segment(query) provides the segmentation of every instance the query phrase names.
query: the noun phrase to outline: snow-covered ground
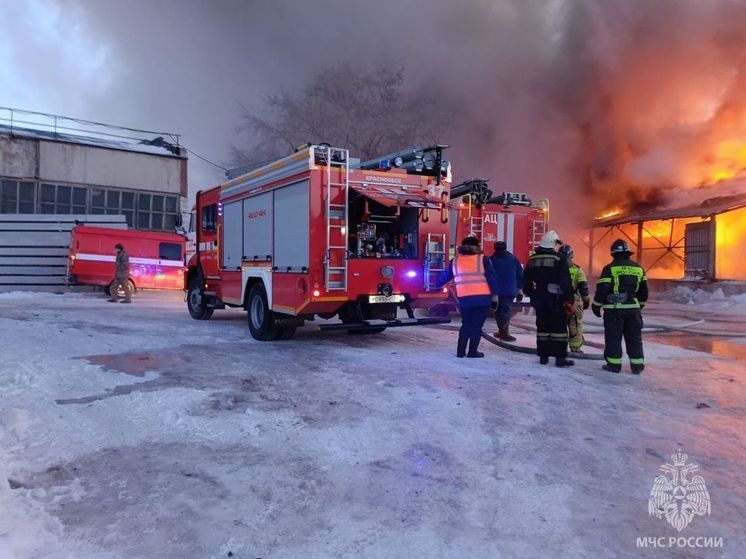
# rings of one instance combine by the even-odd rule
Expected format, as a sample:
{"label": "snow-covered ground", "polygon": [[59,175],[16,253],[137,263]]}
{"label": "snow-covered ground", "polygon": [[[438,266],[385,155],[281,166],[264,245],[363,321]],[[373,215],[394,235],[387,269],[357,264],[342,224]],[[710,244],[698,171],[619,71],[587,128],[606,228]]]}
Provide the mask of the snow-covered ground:
{"label": "snow-covered ground", "polygon": [[[190,319],[179,294],[140,293],[131,305],[110,304],[96,294],[0,294],[0,558],[402,558],[625,557],[658,556],[743,558],[746,508],[746,382],[737,353],[715,355],[683,349],[680,342],[704,336],[679,333],[679,345],[647,342],[648,368],[641,377],[603,373],[599,361],[581,360],[571,370],[539,365],[535,356],[511,352],[483,342],[484,360],[455,359],[455,332],[437,328],[400,328],[373,337],[323,333],[309,325],[290,341],[261,343],[250,340],[243,312],[220,311],[207,323]],[[711,515],[696,518],[681,533],[648,513],[648,497],[660,467],[680,447],[699,467],[711,497]],[[695,327],[701,332],[746,333],[741,304],[695,305],[651,304],[645,322],[677,326],[708,316],[710,320]],[[722,537],[722,549],[639,549],[637,537]],[[598,319],[588,316],[589,341],[601,342]],[[531,317],[518,315],[515,323],[530,325]],[[523,333],[518,341],[530,345],[531,334]]]}

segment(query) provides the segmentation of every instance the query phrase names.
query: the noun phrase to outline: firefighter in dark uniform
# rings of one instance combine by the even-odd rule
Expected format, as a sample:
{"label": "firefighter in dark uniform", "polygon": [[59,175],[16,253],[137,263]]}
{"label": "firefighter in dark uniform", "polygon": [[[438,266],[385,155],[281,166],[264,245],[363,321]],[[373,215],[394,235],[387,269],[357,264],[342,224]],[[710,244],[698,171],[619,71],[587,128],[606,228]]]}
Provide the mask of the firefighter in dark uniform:
{"label": "firefighter in dark uniform", "polygon": [[[446,270],[441,273],[438,283],[439,288],[450,281],[454,281],[462,322],[458,338],[457,357],[480,358],[485,356],[477,350],[481,339],[483,325],[490,309],[492,295],[497,293],[495,273],[489,258],[482,253],[478,239],[470,235],[464,239],[455,256]],[[466,353],[467,343],[469,347]]]}
{"label": "firefighter in dark uniform", "polygon": [[550,356],[554,356],[558,367],[573,366],[574,362],[567,358],[568,343],[567,312],[567,305],[572,305],[574,298],[567,260],[558,253],[562,244],[556,232],[550,231],[543,236],[539,245],[529,259],[523,274],[523,293],[531,299],[531,305],[536,313],[537,339],[537,351],[541,364],[547,364]]}
{"label": "firefighter in dark uniform", "polygon": [[593,313],[600,318],[603,308],[603,316],[605,340],[604,356],[606,361],[602,369],[619,374],[622,364],[622,339],[624,339],[633,374],[640,374],[644,368],[644,359],[642,337],[643,322],[641,312],[648,299],[648,288],[645,270],[631,258],[632,253],[626,241],[619,239],[612,243],[611,248],[612,262],[604,267],[598,282],[592,306]]}

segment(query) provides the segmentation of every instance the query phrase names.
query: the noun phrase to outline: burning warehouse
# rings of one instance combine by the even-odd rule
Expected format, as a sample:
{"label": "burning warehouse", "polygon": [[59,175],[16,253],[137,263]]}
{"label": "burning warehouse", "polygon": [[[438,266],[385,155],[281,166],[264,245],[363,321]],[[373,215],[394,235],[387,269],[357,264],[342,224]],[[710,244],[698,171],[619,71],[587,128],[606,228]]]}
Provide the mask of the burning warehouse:
{"label": "burning warehouse", "polygon": [[746,260],[743,255],[746,238],[746,193],[709,197],[694,203],[673,208],[632,212],[611,211],[596,218],[589,228],[589,257],[588,266],[592,274],[598,273],[607,259],[606,247],[617,237],[625,238],[634,248],[637,260],[646,268],[649,277],[657,279],[732,280],[746,281]]}

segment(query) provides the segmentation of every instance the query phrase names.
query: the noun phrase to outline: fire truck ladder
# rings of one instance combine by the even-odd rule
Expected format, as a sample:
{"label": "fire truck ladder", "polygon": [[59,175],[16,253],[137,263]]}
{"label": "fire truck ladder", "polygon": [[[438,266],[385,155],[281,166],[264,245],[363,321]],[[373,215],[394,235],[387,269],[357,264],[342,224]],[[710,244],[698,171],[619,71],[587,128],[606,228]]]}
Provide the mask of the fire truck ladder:
{"label": "fire truck ladder", "polygon": [[443,233],[428,233],[427,238],[425,260],[424,287],[426,291],[434,291],[437,289],[436,285],[440,273],[445,270],[447,265],[446,240],[446,235]]}
{"label": "fire truck ladder", "polygon": [[529,253],[532,253],[535,248],[540,242],[543,236],[546,233],[547,221],[548,201],[541,200],[541,206],[537,206],[543,211],[538,212],[533,222],[531,239],[530,240]]}
{"label": "fire truck ladder", "polygon": [[470,233],[478,238],[482,243],[483,223],[483,219],[482,214],[478,216],[472,216],[470,223]]}
{"label": "fire truck ladder", "polygon": [[[348,283],[348,242],[349,172],[349,150],[334,148],[327,146],[322,146],[315,149],[325,149],[326,169],[326,241],[327,251],[325,259],[325,281],[326,291],[346,291]],[[334,182],[341,174],[343,178],[342,182]]]}

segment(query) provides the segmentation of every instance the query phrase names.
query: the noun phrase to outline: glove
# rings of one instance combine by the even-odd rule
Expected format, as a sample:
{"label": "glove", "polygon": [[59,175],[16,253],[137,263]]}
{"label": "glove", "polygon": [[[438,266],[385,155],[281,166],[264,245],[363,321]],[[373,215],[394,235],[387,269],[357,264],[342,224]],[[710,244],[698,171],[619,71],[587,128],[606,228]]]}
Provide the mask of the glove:
{"label": "glove", "polygon": [[601,307],[597,305],[593,305],[592,307],[592,311],[594,315],[600,318],[601,318],[602,314],[601,313]]}
{"label": "glove", "polygon": [[582,309],[586,310],[589,308],[590,304],[590,299],[586,298],[587,299],[583,299]]}
{"label": "glove", "polygon": [[573,302],[565,301],[563,306],[566,313],[568,317],[574,316],[575,312],[574,303]]}
{"label": "glove", "polygon": [[515,297],[516,302],[522,302],[524,295],[522,290],[518,290],[518,291]]}

